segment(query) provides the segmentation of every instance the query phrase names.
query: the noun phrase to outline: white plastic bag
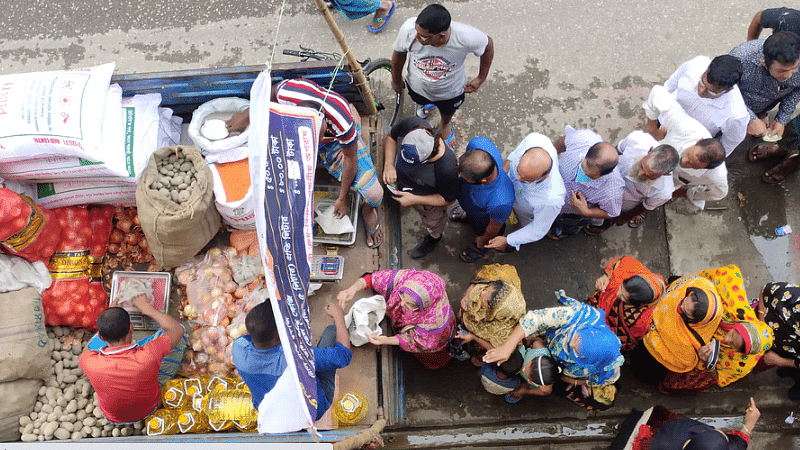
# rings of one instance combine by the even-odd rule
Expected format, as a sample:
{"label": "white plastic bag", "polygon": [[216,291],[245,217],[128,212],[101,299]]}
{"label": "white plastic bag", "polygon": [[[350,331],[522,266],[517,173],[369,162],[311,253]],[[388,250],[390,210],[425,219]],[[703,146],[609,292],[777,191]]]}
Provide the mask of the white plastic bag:
{"label": "white plastic bag", "polygon": [[204,136],[201,129],[206,120],[228,120],[235,114],[243,111],[249,108],[249,100],[235,97],[226,97],[214,99],[201,105],[194,111],[188,129],[188,135],[194,143],[201,151],[208,163],[237,161],[246,158],[248,150],[247,145],[249,133],[249,127],[240,134],[235,134],[219,140],[211,140]]}
{"label": "white plastic bag", "polygon": [[[252,230],[256,228],[255,219],[255,208],[252,183],[249,187],[244,197],[238,200],[228,200],[228,194],[221,178],[217,164],[209,164],[213,178],[214,188],[215,205],[224,223],[236,229],[247,230]],[[249,172],[242,172],[242,178],[249,177]],[[242,160],[247,162],[247,157]]]}
{"label": "white plastic bag", "polygon": [[319,224],[324,233],[331,235],[350,233],[356,231],[348,216],[344,216],[336,219],[334,215],[335,209],[334,201],[329,199],[319,199],[315,201],[315,214],[316,212],[315,222]]}
{"label": "white plastic bag", "polygon": [[35,185],[36,189],[30,197],[39,205],[48,209],[70,206],[82,205],[91,203],[96,204],[108,204],[128,207],[137,205],[135,196],[137,185],[125,182],[111,182],[95,181],[84,179],[76,179],[71,181],[67,180],[58,180],[47,183],[39,183]]}
{"label": "white plastic bag", "polygon": [[345,316],[345,322],[348,328],[352,345],[358,347],[369,342],[367,337],[374,332],[383,333],[379,325],[385,316],[386,308],[386,302],[383,296],[377,294],[371,297],[363,298],[355,302],[351,308]]}
{"label": "white plastic bag", "polygon": [[181,136],[183,120],[180,116],[173,115],[173,109],[159,107],[158,110],[160,118],[159,123],[158,141],[157,148],[177,146],[181,144]]}
{"label": "white plastic bag", "polygon": [[40,294],[48,288],[49,288],[52,282],[52,277],[45,264],[39,261],[31,263],[24,259],[13,255],[0,254],[0,293],[16,291],[29,287],[35,288]]}

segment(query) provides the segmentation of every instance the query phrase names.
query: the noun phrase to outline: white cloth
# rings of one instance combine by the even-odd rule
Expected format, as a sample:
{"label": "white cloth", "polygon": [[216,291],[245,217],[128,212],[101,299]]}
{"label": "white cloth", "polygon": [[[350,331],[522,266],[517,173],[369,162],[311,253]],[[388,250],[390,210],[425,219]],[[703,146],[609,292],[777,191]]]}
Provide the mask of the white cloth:
{"label": "white cloth", "polygon": [[27,287],[35,288],[40,294],[44,291],[49,288],[52,283],[51,275],[46,266],[43,262],[39,261],[31,263],[21,257],[10,255],[0,254],[0,293],[11,292],[23,289]]}
{"label": "white cloth", "polygon": [[488,36],[479,30],[468,25],[453,21],[450,27],[450,37],[447,43],[439,48],[429,45],[423,45],[415,39],[416,35],[415,22],[417,17],[412,17],[405,21],[399,31],[393,46],[394,51],[407,53],[407,61],[408,75],[406,80],[410,89],[422,96],[432,101],[442,101],[452,99],[462,94],[466,80],[466,76],[464,64],[467,54],[472,53],[478,57],[482,56],[488,44]]}
{"label": "white cloth", "polygon": [[[712,137],[707,129],[699,122],[688,115],[678,103],[674,95],[670,93],[662,86],[654,86],[647,100],[643,105],[646,114],[649,119],[658,119],[667,129],[667,136],[658,143],[672,145],[680,155],[688,148],[696,144],[698,140]],[[673,179],[676,187],[689,186],[686,197],[698,208],[703,209],[706,201],[715,201],[724,198],[728,193],[727,170],[724,162],[719,166],[713,169],[690,169],[684,168],[679,165],[673,173]]]}
{"label": "white cloth", "polygon": [[[507,235],[507,243],[518,250],[522,244],[538,241],[545,235],[560,212],[566,197],[566,189],[558,167],[558,155],[551,141],[544,135],[537,133],[530,133],[507,158],[510,164],[509,175],[514,186],[515,200],[513,209],[522,226],[521,228]],[[539,147],[544,149],[553,161],[549,176],[539,183],[529,183],[518,180],[517,167],[522,156],[529,148]]]}
{"label": "white cloth", "polygon": [[623,194],[622,211],[629,211],[641,203],[648,210],[652,210],[664,204],[671,199],[674,188],[672,174],[666,174],[655,180],[642,181],[637,179],[637,174],[630,173],[633,166],[645,156],[651,149],[659,144],[650,134],[637,129],[618,143],[618,150],[622,152],[616,169],[622,176],[625,181],[625,190]]}
{"label": "white cloth", "polygon": [[718,98],[703,98],[698,95],[698,85],[703,73],[707,70],[711,60],[705,56],[698,56],[681,65],[663,85],[670,93],[675,93],[677,101],[690,116],[702,124],[713,136],[722,131],[720,140],[725,150],[726,157],[730,155],[739,144],[744,140],[750,117],[738,86],[734,86],[732,90]]}

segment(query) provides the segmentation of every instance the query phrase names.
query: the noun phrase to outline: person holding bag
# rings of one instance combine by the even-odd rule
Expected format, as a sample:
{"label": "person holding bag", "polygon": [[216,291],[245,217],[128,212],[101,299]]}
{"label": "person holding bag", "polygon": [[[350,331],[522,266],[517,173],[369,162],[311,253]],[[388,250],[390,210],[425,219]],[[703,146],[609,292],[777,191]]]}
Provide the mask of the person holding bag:
{"label": "person holding bag", "polygon": [[354,284],[340,292],[337,297],[343,309],[354,297],[357,292],[364,289],[370,289],[386,298],[386,312],[394,332],[394,336],[385,336],[374,333],[369,336],[370,343],[377,345],[398,345],[402,350],[410,352],[427,368],[433,370],[441,368],[449,362],[450,356],[446,348],[455,331],[456,321],[445,290],[445,282],[437,275],[430,272],[409,269],[405,270],[382,270],[367,274],[357,280]]}

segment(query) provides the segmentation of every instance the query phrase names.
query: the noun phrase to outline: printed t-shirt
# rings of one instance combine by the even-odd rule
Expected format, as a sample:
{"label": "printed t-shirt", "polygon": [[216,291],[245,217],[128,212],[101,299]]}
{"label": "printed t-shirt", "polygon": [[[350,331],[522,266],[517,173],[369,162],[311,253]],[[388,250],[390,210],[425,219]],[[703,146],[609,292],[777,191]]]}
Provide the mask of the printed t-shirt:
{"label": "printed t-shirt", "polygon": [[441,101],[453,99],[463,93],[466,82],[466,75],[464,65],[467,54],[472,53],[479,57],[483,54],[488,43],[488,36],[476,28],[457,22],[451,22],[449,40],[444,46],[436,47],[429,45],[423,45],[415,39],[416,35],[415,23],[417,17],[412,17],[404,22],[393,45],[393,49],[398,52],[407,53],[408,81],[409,88],[418,94],[432,101]]}

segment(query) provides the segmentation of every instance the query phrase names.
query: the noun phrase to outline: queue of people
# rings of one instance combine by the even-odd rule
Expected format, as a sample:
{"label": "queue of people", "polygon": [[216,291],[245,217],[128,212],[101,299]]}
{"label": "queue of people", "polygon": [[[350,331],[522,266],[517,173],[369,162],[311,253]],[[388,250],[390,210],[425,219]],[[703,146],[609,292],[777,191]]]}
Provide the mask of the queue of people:
{"label": "queue of people", "polygon": [[[748,31],[749,40],[717,58],[696,57],[681,65],[663,86],[654,86],[643,106],[647,119],[646,130],[634,130],[615,146],[594,131],[565,126],[564,136],[554,142],[540,133],[529,133],[506,159],[489,137],[471,138],[464,154],[455,158],[451,120],[467,94],[477,92],[488,77],[494,53],[493,39],[475,28],[453,21],[442,5],[430,5],[404,23],[393,46],[393,88],[400,93],[405,87],[417,106],[417,116],[400,121],[387,136],[381,180],[400,205],[415,207],[427,234],[409,253],[415,260],[429,255],[442,240],[448,220],[469,223],[477,236],[459,255],[464,262],[478,262],[488,251],[511,252],[546,236],[556,239],[581,232],[595,236],[612,225],[642,226],[650,210],[683,196],[698,208],[728,195],[726,159],[748,134],[765,138],[747,153],[752,161],[780,156],[781,162],[761,176],[766,183],[781,183],[798,165],[797,133],[800,120],[789,120],[800,98],[800,18],[783,8],[758,12]],[[524,288],[513,266],[496,264],[481,267],[454,313],[441,276],[416,269],[378,271],[361,277],[325,309],[334,322],[314,349],[321,414],[332,404],[334,370],[346,366],[353,355],[342,311],[360,290],[371,290],[385,298],[392,334],[368,336],[373,345],[397,345],[434,371],[455,357],[465,357],[481,367],[481,381],[486,390],[514,404],[526,395],[542,396],[556,392],[589,409],[606,409],[613,404],[623,364],[630,364],[634,376],[666,393],[691,392],[735,382],[752,371],[777,366],[797,383],[788,391],[791,398],[800,400],[800,343],[796,308],[800,301],[800,287],[780,282],[765,285],[756,304],[749,304],[738,267],[724,266],[666,281],[629,255],[612,259],[585,302],[557,290],[558,306],[525,312]],[[337,218],[347,214],[346,193],[352,188],[361,195],[368,246],[380,247],[384,235],[376,209],[384,198],[375,165],[361,138],[358,113],[343,97],[308,80],[287,80],[276,85],[272,101],[315,109],[324,116],[320,145],[320,161],[343,185],[334,205]],[[125,365],[134,389],[157,392],[157,365],[185,338],[180,323],[152,312],[165,332],[148,343],[131,344],[130,319],[115,307],[98,317],[99,338],[105,341],[82,356],[81,364],[98,393],[101,411],[112,422],[138,421],[153,409],[153,396],[137,399],[118,389],[108,390],[108,363]],[[245,323],[249,335],[236,339],[233,362],[252,391],[255,408],[286,367],[269,302],[250,310]],[[721,439],[717,432],[692,423],[700,431],[687,435],[683,425],[673,433],[668,422],[653,435],[651,449],[661,440],[689,444],[697,439]],[[370,31],[381,31],[395,10],[395,2],[359,2],[351,18],[376,13]],[[753,402],[743,431],[724,439],[747,441],[758,416]],[[468,82],[463,63],[469,52],[480,58],[479,74]],[[227,121],[229,131],[247,127],[247,112]],[[431,109],[438,108],[441,119],[436,129],[425,120]],[[512,211],[521,226],[505,234]],[[763,27],[776,29],[766,40],[757,39]],[[336,0],[332,6],[343,11],[349,2]],[[767,114],[778,105],[777,116],[769,121]]]}

